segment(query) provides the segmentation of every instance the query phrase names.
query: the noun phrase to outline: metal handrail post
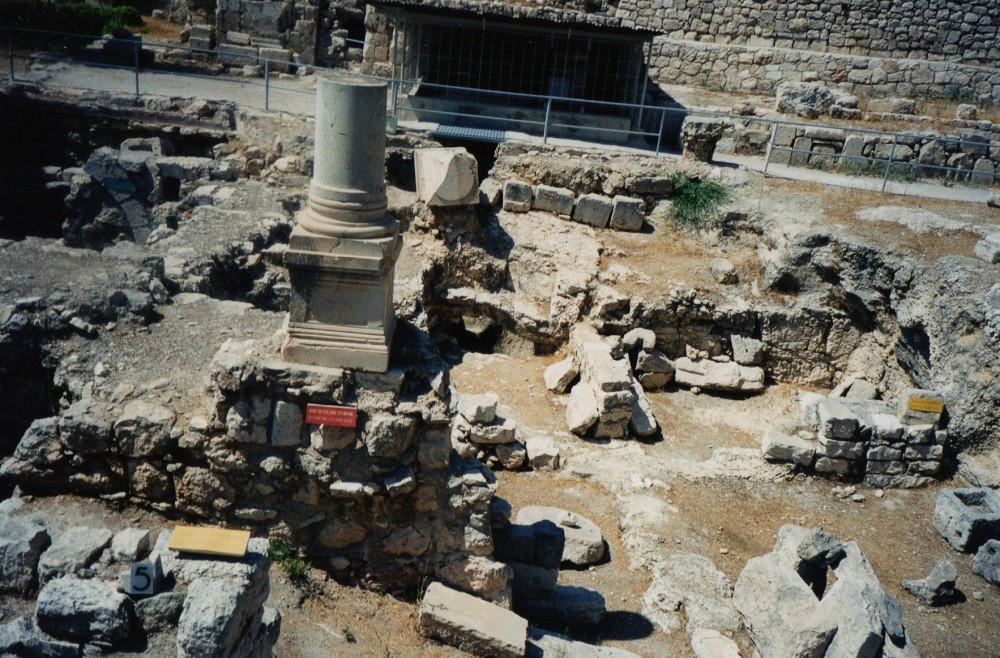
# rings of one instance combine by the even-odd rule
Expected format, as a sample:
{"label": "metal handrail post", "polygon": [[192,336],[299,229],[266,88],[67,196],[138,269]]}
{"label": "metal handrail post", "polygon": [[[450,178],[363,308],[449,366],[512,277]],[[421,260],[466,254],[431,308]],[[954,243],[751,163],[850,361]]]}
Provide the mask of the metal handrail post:
{"label": "metal handrail post", "polygon": [[550,120],[550,116],[552,104],[552,97],[550,96],[547,101],[546,108],[545,118],[543,132],[543,144],[547,144],[549,130]]}
{"label": "metal handrail post", "polygon": [[881,193],[884,194],[886,189],[887,183],[889,177],[892,164],[897,143],[897,138],[894,134],[892,148],[887,162],[884,176],[882,184]]}
{"label": "metal handrail post", "polygon": [[15,73],[15,63],[13,43],[14,41],[13,34],[14,30],[12,28],[7,30],[8,34],[8,44],[9,62],[10,78],[12,82],[16,80]]}
{"label": "metal handrail post", "polygon": [[769,166],[771,158],[772,150],[774,146],[777,132],[781,123],[779,122],[775,122],[772,127],[772,133],[767,147],[765,165],[763,171],[763,175],[766,179],[768,172]]}
{"label": "metal handrail post", "polygon": [[657,139],[656,150],[655,154],[658,156],[660,152],[663,133],[664,128],[665,124],[665,119],[667,112],[666,108],[661,108],[661,119],[659,123],[659,127]]}
{"label": "metal handrail post", "polygon": [[140,42],[137,40],[133,41],[135,81],[135,94],[136,96],[140,95],[139,66],[139,46]]}
{"label": "metal handrail post", "polygon": [[264,62],[265,92],[264,107],[265,111],[269,111],[269,59],[265,59]]}

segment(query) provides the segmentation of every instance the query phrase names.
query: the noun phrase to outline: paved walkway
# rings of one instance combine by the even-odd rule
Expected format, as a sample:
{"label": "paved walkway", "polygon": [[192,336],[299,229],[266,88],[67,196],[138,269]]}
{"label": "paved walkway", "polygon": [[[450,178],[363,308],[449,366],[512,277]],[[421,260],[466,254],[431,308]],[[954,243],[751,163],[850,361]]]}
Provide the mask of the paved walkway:
{"label": "paved walkway", "polygon": [[[139,93],[163,96],[195,97],[211,100],[231,101],[240,106],[310,116],[315,114],[315,76],[273,76],[267,84],[261,78],[239,78],[150,69],[142,69],[138,77]],[[134,70],[55,60],[43,61],[35,60],[28,71],[17,73],[17,80],[57,88],[69,88],[127,94],[135,94],[137,84]],[[879,192],[883,184],[880,178],[851,175],[772,163],[767,168],[767,176]],[[961,185],[945,185],[939,182],[925,181],[910,183],[889,181],[885,193],[968,202],[985,202],[991,195],[990,188]],[[543,143],[540,136],[515,131],[495,130],[485,131],[434,123],[400,122],[400,127],[449,137]],[[571,139],[550,137],[547,142],[552,145],[654,156],[651,148],[643,143],[625,145],[603,144]],[[763,173],[766,159],[761,156],[740,156],[720,154],[716,158],[718,163],[738,166]],[[677,158],[676,154],[661,153],[658,157]],[[9,74],[5,71],[2,79],[9,79]]]}

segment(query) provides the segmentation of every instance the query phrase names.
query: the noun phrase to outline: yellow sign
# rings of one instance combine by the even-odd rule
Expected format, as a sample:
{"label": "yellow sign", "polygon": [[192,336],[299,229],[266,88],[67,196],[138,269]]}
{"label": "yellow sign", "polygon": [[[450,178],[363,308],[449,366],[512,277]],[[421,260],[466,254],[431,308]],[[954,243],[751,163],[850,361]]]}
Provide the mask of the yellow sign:
{"label": "yellow sign", "polygon": [[242,557],[246,555],[250,531],[234,530],[206,527],[177,526],[172,535],[168,548],[175,551],[234,557]]}
{"label": "yellow sign", "polygon": [[943,411],[944,405],[943,400],[924,398],[915,397],[909,399],[908,406],[910,410],[922,412],[940,413]]}

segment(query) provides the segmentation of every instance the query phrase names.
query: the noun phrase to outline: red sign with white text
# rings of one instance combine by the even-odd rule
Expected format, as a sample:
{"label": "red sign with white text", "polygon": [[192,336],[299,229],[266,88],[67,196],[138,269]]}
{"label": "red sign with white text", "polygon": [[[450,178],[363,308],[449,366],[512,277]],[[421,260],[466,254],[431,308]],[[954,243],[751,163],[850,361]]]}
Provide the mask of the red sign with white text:
{"label": "red sign with white text", "polygon": [[306,423],[309,424],[354,428],[357,424],[357,407],[344,407],[327,405],[307,404],[306,411]]}

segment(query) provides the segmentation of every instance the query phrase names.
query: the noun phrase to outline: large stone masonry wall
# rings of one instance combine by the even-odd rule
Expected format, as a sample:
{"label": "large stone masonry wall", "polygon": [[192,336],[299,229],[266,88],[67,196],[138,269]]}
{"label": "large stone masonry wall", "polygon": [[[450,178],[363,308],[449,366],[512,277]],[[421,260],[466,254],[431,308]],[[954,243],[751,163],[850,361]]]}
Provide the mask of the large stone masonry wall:
{"label": "large stone masonry wall", "polygon": [[917,0],[909,2],[890,0],[853,0],[849,2],[826,0],[797,0],[790,2],[771,0],[732,0],[706,3],[699,0],[623,0],[617,9],[616,16],[635,25],[662,32],[668,39],[783,48],[866,56],[941,60],[996,67],[1000,62],[1000,12],[995,0]]}

